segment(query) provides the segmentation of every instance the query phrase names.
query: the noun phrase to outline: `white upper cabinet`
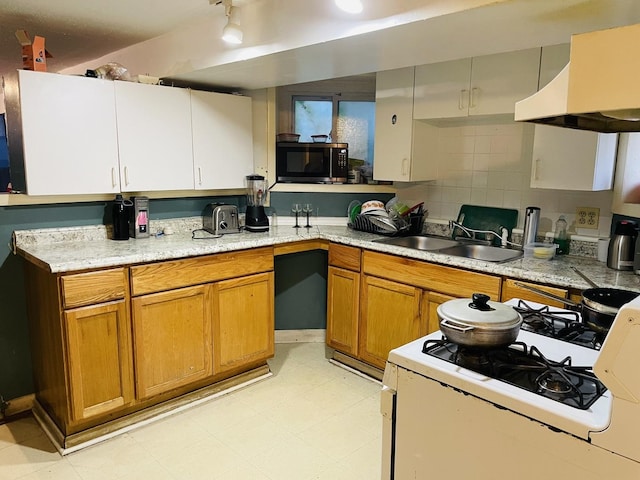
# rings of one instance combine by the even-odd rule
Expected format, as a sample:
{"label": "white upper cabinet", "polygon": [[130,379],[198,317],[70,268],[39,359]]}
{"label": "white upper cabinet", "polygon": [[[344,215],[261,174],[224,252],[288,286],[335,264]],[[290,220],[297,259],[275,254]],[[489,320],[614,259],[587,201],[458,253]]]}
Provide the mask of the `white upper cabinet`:
{"label": "white upper cabinet", "polygon": [[414,118],[419,119],[442,118],[454,118],[467,116],[469,112],[469,92],[471,77],[471,58],[457,60],[433,64],[417,66],[415,74],[415,104]]}
{"label": "white upper cabinet", "polygon": [[534,138],[532,171],[530,184],[532,188],[542,188],[568,190],[594,191],[609,190],[613,187],[614,168],[616,156],[618,135],[614,133],[607,134],[578,130],[573,130],[552,126],[536,125]]}
{"label": "white upper cabinet", "polygon": [[[14,107],[21,113],[22,123],[8,116],[9,138],[15,189],[24,189],[31,195],[52,195],[120,192],[120,185],[118,171],[118,145],[115,118],[114,86],[111,81],[48,73],[18,70],[16,80],[19,85],[19,104]],[[7,114],[12,115],[8,107]]]}
{"label": "white upper cabinet", "polygon": [[537,92],[540,62],[540,48],[524,50],[424,65],[416,67],[415,82],[415,96],[414,119],[441,119],[481,115],[514,114],[515,102]]}
{"label": "white upper cabinet", "polygon": [[191,107],[193,143],[193,161],[195,177],[195,189],[228,189],[245,188],[245,176],[253,173],[252,98],[242,96],[191,90]]}
{"label": "white upper cabinet", "polygon": [[[542,125],[535,125],[530,187],[535,188],[586,191],[612,190],[617,150],[618,134],[607,134]],[[564,68],[569,60],[569,43],[542,48],[539,88],[543,88],[549,82]]]}
{"label": "white upper cabinet", "polygon": [[414,67],[409,67],[390,71],[378,72],[376,76],[376,109],[373,177],[377,180],[409,182],[410,181],[422,181],[435,179],[437,171],[436,162],[426,158],[429,144],[434,152],[437,146],[436,127],[413,121]]}
{"label": "white upper cabinet", "polygon": [[116,108],[120,166],[121,190],[125,192],[172,190],[186,190],[194,188],[193,156],[192,148],[190,92],[186,89],[117,81],[115,85]]}

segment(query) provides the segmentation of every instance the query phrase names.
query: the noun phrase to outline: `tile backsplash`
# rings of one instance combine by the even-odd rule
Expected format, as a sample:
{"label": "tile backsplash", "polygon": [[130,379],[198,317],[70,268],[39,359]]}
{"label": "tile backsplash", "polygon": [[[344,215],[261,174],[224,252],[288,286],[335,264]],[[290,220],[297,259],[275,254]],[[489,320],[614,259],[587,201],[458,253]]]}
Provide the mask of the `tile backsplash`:
{"label": "tile backsplash", "polygon": [[[530,124],[511,122],[513,123],[452,126],[438,127],[439,139],[437,147],[438,180],[403,185],[398,183],[398,196],[409,204],[423,200],[429,211],[429,219],[456,219],[462,204],[468,204],[519,209],[518,228],[523,228],[525,210],[529,205],[542,208],[538,234],[543,235],[554,230],[555,222],[561,214],[568,220],[570,234],[593,237],[608,237],[612,217],[611,208],[613,192],[592,192],[530,188],[534,126]],[[600,217],[598,229],[575,228],[576,207],[590,207],[599,208]]]}

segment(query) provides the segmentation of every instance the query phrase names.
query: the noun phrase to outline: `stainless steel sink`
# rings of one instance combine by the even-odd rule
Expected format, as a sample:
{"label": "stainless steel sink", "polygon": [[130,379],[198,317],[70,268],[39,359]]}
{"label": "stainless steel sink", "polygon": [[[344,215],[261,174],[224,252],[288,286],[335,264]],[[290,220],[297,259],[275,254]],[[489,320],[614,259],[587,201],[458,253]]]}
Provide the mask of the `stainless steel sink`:
{"label": "stainless steel sink", "polygon": [[438,250],[438,253],[455,256],[498,263],[513,260],[523,256],[523,252],[520,250],[516,250],[492,246],[472,244],[458,244],[458,245]]}
{"label": "stainless steel sink", "polygon": [[421,250],[431,251],[443,249],[444,248],[458,246],[460,242],[451,239],[418,235],[413,236],[385,238],[373,241],[377,242],[397,246]]}
{"label": "stainless steel sink", "polygon": [[421,235],[415,235],[413,236],[384,238],[373,241],[380,243],[436,253],[440,253],[448,255],[486,261],[496,263],[505,262],[519,258],[523,256],[523,252],[519,250],[508,249],[482,244],[469,243],[468,241],[460,241],[447,238]]}

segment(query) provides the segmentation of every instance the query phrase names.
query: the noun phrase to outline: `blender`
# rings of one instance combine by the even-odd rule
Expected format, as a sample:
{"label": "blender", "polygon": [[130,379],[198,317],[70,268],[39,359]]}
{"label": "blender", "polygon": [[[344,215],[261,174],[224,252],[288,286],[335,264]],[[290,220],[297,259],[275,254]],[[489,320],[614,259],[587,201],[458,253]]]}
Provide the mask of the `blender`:
{"label": "blender", "polygon": [[247,205],[245,217],[245,229],[251,232],[265,232],[269,230],[269,222],[264,207],[264,203],[266,199],[267,187],[267,183],[264,177],[259,175],[249,175],[246,177],[247,187]]}

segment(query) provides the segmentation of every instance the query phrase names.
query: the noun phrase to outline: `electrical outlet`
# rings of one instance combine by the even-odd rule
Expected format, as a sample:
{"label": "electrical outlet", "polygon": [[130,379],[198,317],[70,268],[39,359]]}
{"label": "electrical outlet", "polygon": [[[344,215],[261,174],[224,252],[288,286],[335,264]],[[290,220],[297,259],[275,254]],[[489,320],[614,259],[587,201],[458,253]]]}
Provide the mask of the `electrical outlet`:
{"label": "electrical outlet", "polygon": [[578,207],[576,210],[576,227],[579,228],[594,229],[598,229],[599,221],[599,208],[591,207]]}

